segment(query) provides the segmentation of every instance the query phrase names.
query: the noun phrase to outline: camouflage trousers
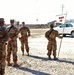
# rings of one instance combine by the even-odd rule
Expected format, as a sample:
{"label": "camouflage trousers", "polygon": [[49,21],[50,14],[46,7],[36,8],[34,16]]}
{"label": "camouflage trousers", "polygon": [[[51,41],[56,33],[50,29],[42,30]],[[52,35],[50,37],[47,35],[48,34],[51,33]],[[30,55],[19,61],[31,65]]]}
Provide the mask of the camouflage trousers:
{"label": "camouflage trousers", "polygon": [[17,40],[14,41],[12,40],[8,42],[7,49],[7,61],[10,62],[10,57],[12,52],[13,57],[13,61],[14,63],[17,62]]}
{"label": "camouflage trousers", "polygon": [[56,50],[57,48],[56,41],[49,41],[47,47],[48,53],[46,54],[50,57],[53,51],[53,55],[55,59],[56,57]]}
{"label": "camouflage trousers", "polygon": [[6,57],[6,48],[5,44],[1,45],[0,43],[0,75],[4,75],[5,71],[6,61],[5,63]]}
{"label": "camouflage trousers", "polygon": [[23,38],[19,41],[21,41],[21,49],[24,54],[24,47],[25,45],[26,52],[29,53],[29,48],[28,43],[28,39],[23,39]]}

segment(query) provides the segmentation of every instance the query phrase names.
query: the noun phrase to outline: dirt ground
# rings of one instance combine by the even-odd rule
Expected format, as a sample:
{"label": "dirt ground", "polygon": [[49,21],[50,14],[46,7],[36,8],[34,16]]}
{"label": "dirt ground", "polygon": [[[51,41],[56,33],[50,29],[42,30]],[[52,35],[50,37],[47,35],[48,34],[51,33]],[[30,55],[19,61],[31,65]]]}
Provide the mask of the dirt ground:
{"label": "dirt ground", "polygon": [[[27,54],[25,50],[25,54],[23,57],[22,54],[20,47],[20,45],[21,47],[20,42],[18,38],[18,54],[17,52],[18,56],[18,64],[20,64],[20,66],[18,67],[8,66],[6,65],[5,75],[74,75],[74,38],[70,38],[72,37],[70,36],[63,37],[61,47],[60,49],[59,60],[53,60],[53,56],[52,55],[52,60],[49,60],[47,56],[47,44],[48,42],[44,35],[45,33],[48,29],[31,29],[31,37],[29,37],[29,42],[30,52],[30,56],[27,56]],[[57,43],[57,54],[58,54],[60,43],[61,40],[57,38],[56,37]],[[11,58],[11,61],[13,64],[12,60]]]}

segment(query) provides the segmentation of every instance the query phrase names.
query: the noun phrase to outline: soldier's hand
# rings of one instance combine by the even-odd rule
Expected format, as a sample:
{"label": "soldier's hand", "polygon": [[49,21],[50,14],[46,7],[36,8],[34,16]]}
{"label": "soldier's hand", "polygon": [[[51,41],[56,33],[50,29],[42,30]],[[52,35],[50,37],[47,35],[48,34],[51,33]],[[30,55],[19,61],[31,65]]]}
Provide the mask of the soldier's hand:
{"label": "soldier's hand", "polygon": [[61,36],[61,40],[63,37],[64,36]]}

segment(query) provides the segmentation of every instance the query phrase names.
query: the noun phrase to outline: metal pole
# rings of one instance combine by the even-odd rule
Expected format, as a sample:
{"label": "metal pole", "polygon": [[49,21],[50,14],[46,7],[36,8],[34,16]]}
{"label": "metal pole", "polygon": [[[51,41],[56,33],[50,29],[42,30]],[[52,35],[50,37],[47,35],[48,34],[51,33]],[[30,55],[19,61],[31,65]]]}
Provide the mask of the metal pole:
{"label": "metal pole", "polygon": [[64,6],[62,3],[62,13],[63,15],[63,10]]}
{"label": "metal pole", "polygon": [[[62,41],[62,40],[61,38],[59,49],[58,54],[58,59],[59,57],[60,52]],[[64,7],[62,3],[62,5],[62,16],[63,14],[63,9]],[[62,36],[63,36],[64,29],[63,27]]]}

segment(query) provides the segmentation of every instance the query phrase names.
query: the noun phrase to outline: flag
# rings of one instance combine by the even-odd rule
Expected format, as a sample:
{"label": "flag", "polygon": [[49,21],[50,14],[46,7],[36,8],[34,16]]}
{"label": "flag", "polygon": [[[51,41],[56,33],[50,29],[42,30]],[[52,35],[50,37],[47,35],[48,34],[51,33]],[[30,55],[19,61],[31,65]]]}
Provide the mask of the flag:
{"label": "flag", "polygon": [[57,15],[57,22],[64,24],[66,21],[66,14],[62,14],[64,15]]}

